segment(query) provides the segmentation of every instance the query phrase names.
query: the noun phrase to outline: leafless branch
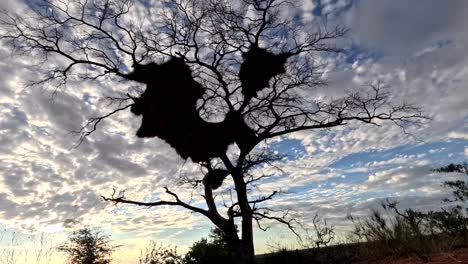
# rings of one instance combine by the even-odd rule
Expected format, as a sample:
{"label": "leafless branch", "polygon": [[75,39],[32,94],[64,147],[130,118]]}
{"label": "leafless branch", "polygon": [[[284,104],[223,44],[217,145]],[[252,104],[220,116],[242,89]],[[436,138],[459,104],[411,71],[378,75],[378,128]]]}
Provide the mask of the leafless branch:
{"label": "leafless branch", "polygon": [[154,202],[142,202],[138,201],[130,200],[125,197],[125,191],[118,191],[114,186],[113,190],[113,194],[109,197],[101,196],[105,201],[112,202],[116,204],[129,204],[146,207],[154,207],[166,205],[171,205],[180,206],[194,212],[199,213],[203,215],[208,216],[208,212],[205,210],[188,204],[184,202],[179,199],[178,195],[171,191],[166,187],[164,187],[166,193],[170,195],[174,198],[174,201],[170,201],[162,200]]}
{"label": "leafless branch", "polygon": [[290,210],[287,210],[283,212],[279,212],[282,214],[280,216],[272,215],[269,214],[272,213],[277,213],[276,211],[268,208],[259,208],[259,210],[257,210],[253,213],[253,217],[256,222],[257,222],[257,226],[262,230],[266,231],[269,227],[264,227],[261,225],[261,221],[266,219],[274,221],[285,225],[291,232],[295,234],[298,239],[302,239],[300,235],[297,231],[295,225],[300,225],[296,218],[292,217],[290,217]]}
{"label": "leafless branch", "polygon": [[117,113],[126,109],[130,108],[133,104],[129,104],[122,107],[120,107],[104,115],[97,117],[89,118],[86,123],[82,126],[80,130],[76,131],[72,131],[72,133],[80,135],[80,139],[75,147],[78,147],[84,140],[87,137],[97,130],[98,125],[104,120],[109,117]]}

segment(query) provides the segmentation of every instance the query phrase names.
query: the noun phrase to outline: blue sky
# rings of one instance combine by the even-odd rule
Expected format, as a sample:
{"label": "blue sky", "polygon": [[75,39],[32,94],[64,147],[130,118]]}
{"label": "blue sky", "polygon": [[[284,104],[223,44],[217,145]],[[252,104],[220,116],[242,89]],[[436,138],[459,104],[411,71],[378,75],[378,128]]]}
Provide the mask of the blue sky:
{"label": "blue sky", "polygon": [[[400,128],[386,123],[378,127],[352,123],[348,126],[329,130],[306,131],[271,140],[270,149],[286,156],[275,164],[281,171],[271,167],[259,167],[252,173],[273,175],[254,190],[253,195],[280,190],[284,193],[269,204],[275,209],[291,209],[305,225],[317,214],[342,230],[346,230],[350,223],[345,220],[348,214],[365,215],[383,199],[399,199],[402,206],[426,210],[440,207],[442,198],[449,194],[441,186],[441,181],[461,176],[432,173],[430,169],[453,162],[468,161],[468,37],[467,29],[468,2],[463,0],[444,1],[368,0],[298,0],[298,8],[289,11],[310,24],[321,23],[346,25],[350,30],[347,38],[338,42],[346,51],[340,55],[318,57],[327,65],[323,75],[330,83],[309,96],[335,99],[348,90],[360,90],[369,82],[382,81],[388,86],[396,103],[404,101],[420,105],[432,119],[418,127],[409,127],[406,135]],[[126,190],[129,197],[152,199],[163,194],[163,186],[174,186],[178,175],[195,175],[200,171],[196,165],[182,161],[168,145],[158,139],[138,139],[134,135],[140,121],[127,111],[104,122],[98,131],[77,148],[73,148],[78,139],[68,132],[77,129],[88,117],[98,115],[102,96],[117,91],[127,91],[129,84],[108,81],[74,83],[65,90],[60,90],[52,101],[50,90],[22,89],[23,83],[38,74],[29,65],[28,58],[11,57],[6,47],[0,45],[0,173],[0,225],[25,235],[36,234],[44,231],[62,240],[68,230],[63,224],[67,219],[76,219],[76,227],[87,225],[101,227],[119,243],[126,245],[119,254],[123,256],[136,256],[149,239],[179,246],[182,251],[210,231],[210,223],[203,218],[180,209],[162,208],[150,210],[133,207],[116,207],[102,202],[99,194],[110,195],[113,186]],[[294,237],[283,228],[273,225],[269,232],[255,231],[258,252],[266,251],[271,243],[294,244]],[[0,7],[18,11],[28,7],[21,1],[0,1]],[[185,189],[181,191],[181,198],[190,199],[191,190]],[[138,12],[158,1],[145,1],[146,7],[134,6]],[[0,247],[6,247],[6,240],[1,240]]]}

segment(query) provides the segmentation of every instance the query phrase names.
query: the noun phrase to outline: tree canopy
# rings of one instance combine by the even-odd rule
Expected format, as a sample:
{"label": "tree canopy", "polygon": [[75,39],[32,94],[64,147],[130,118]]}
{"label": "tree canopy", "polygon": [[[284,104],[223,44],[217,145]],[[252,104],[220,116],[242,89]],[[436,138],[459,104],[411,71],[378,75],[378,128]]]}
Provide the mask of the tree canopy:
{"label": "tree canopy", "polygon": [[64,243],[57,248],[68,255],[68,263],[73,264],[108,264],[112,262],[111,253],[119,247],[111,244],[108,236],[102,234],[102,232],[98,230],[93,230],[89,228],[84,228],[71,233],[68,239],[69,241]]}

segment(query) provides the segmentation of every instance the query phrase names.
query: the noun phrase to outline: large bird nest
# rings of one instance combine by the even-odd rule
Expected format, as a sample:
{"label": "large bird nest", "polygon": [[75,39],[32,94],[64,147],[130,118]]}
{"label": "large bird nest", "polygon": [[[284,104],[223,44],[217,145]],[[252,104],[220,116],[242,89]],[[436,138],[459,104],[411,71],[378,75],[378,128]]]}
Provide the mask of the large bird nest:
{"label": "large bird nest", "polygon": [[[246,124],[242,114],[237,111],[232,111],[227,114],[223,122],[215,123],[207,122],[201,118],[196,106],[197,100],[201,99],[206,89],[193,78],[190,67],[180,58],[172,57],[166,62],[161,64],[151,63],[144,65],[135,65],[132,73],[128,74],[127,78],[147,85],[146,89],[140,97],[136,98],[131,110],[135,115],[142,115],[142,123],[136,134],[140,137],[157,137],[167,142],[184,159],[190,158],[195,162],[202,162],[224,155],[229,145],[235,143],[241,150],[248,151],[255,145],[257,139],[253,130]],[[248,52],[244,53],[244,61],[241,66],[239,74],[242,85],[242,91],[246,100],[250,100],[259,91],[268,86],[269,81],[272,77],[285,72],[284,65],[290,54],[274,54],[253,45]]]}

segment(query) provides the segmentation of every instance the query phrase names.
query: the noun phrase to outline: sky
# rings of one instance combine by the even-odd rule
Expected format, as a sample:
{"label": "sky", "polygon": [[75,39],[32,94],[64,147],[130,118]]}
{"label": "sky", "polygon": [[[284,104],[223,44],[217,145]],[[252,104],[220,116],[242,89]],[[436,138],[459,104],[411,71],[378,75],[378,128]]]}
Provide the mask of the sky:
{"label": "sky", "polygon": [[[432,118],[419,127],[409,127],[406,134],[397,126],[385,123],[381,127],[353,123],[348,126],[326,130],[303,131],[269,141],[271,148],[286,157],[276,164],[282,171],[267,167],[259,168],[256,173],[270,173],[276,175],[259,186],[266,193],[279,189],[283,193],[269,204],[276,209],[290,209],[306,226],[316,213],[339,230],[347,230],[351,224],[345,218],[350,214],[364,217],[384,199],[400,200],[401,206],[425,210],[440,208],[443,204],[441,200],[450,193],[440,185],[444,180],[462,177],[456,174],[432,173],[431,168],[468,161],[468,41],[468,2],[463,0],[442,1],[436,0],[354,0],[298,0],[297,11],[306,23],[339,23],[350,28],[347,38],[339,42],[345,49],[341,55],[321,58],[327,62],[326,77],[330,83],[323,90],[329,97],[338,96],[348,89],[360,90],[368,82],[383,81],[389,88],[394,101],[418,104]],[[102,201],[99,195],[111,195],[113,186],[125,191],[128,197],[151,200],[162,195],[164,186],[174,186],[179,175],[198,173],[198,167],[181,159],[167,144],[157,139],[140,139],[135,136],[140,120],[128,111],[106,120],[93,135],[75,149],[78,138],[69,132],[78,129],[88,118],[96,115],[105,103],[100,98],[108,92],[128,89],[129,84],[109,81],[75,83],[53,95],[50,90],[24,88],[24,82],[36,76],[36,70],[29,65],[28,58],[12,57],[6,45],[0,45],[0,221],[8,238],[14,231],[26,241],[32,235],[45,233],[60,242],[71,229],[83,226],[100,227],[118,243],[126,245],[115,255],[123,263],[135,263],[139,250],[151,239],[167,245],[177,245],[182,253],[195,241],[208,234],[211,226],[206,219],[178,208],[141,208],[113,205]],[[268,232],[255,230],[257,252],[265,252],[275,243],[294,244],[294,237],[284,228],[274,225]],[[0,7],[16,11],[26,9],[35,1],[1,0]],[[190,199],[190,189],[181,189],[180,194],[183,199]],[[0,251],[9,245],[6,238],[0,241]]]}

